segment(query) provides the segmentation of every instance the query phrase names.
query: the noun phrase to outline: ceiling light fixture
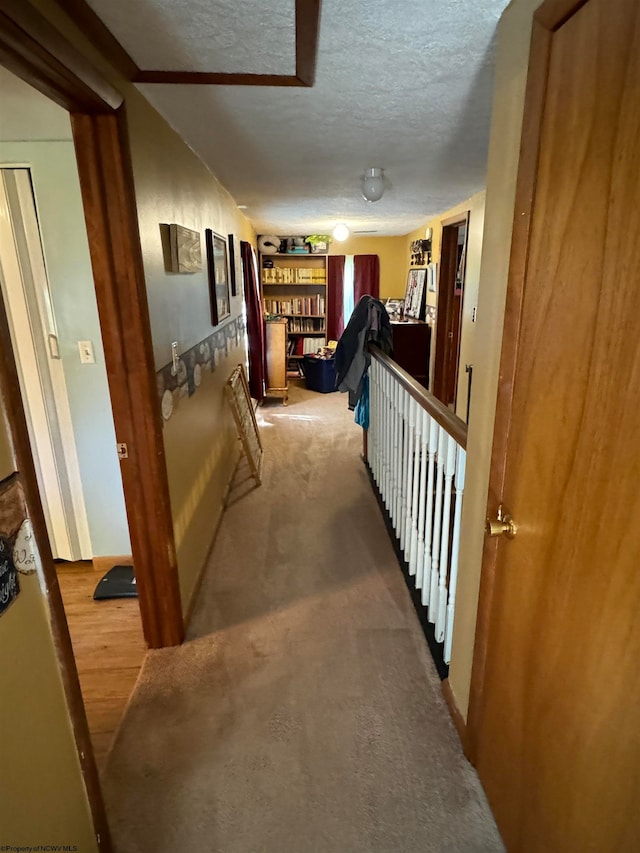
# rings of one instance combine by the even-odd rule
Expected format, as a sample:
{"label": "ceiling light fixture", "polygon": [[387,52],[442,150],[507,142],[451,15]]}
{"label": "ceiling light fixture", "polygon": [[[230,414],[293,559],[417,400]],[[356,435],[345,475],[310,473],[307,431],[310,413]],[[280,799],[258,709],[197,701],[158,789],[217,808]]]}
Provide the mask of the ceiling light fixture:
{"label": "ceiling light fixture", "polygon": [[338,223],[333,229],[332,234],[335,240],[340,242],[344,241],[348,238],[350,233],[349,229],[346,224],[342,223]]}
{"label": "ceiling light fixture", "polygon": [[365,170],[364,177],[362,183],[362,195],[366,202],[375,202],[381,199],[384,192],[383,168],[372,167]]}

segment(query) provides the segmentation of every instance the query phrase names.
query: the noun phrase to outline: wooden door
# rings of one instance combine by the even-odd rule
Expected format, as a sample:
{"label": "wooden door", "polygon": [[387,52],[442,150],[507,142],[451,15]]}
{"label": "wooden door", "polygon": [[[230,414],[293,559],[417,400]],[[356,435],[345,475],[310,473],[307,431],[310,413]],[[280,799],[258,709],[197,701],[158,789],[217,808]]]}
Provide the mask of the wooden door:
{"label": "wooden door", "polygon": [[[471,710],[477,766],[509,851],[556,853],[637,853],[640,849],[640,417],[640,4],[635,0],[591,0],[579,6],[553,0],[538,12],[531,62],[518,190],[519,205],[535,190],[529,223],[525,204],[517,207],[511,267],[489,509],[494,514],[501,499],[519,526],[515,540],[498,539],[485,664],[479,701]],[[491,574],[492,539],[485,551],[485,573]]]}
{"label": "wooden door", "polygon": [[461,220],[444,224],[443,229],[437,309],[436,338],[434,365],[434,395],[444,404],[455,409],[456,403],[460,348],[461,320],[463,297],[464,271],[464,260],[468,228],[468,214]]}

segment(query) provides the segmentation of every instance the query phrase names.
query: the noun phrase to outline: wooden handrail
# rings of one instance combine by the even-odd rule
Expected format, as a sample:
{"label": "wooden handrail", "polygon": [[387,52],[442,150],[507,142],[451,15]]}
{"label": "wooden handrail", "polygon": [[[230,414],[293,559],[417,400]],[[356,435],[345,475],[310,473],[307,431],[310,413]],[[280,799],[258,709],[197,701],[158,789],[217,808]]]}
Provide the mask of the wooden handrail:
{"label": "wooden handrail", "polygon": [[411,395],[413,399],[435,419],[437,423],[447,431],[462,448],[466,450],[468,429],[466,423],[447,408],[434,396],[378,347],[370,343],[369,350],[373,358],[380,362],[401,386]]}

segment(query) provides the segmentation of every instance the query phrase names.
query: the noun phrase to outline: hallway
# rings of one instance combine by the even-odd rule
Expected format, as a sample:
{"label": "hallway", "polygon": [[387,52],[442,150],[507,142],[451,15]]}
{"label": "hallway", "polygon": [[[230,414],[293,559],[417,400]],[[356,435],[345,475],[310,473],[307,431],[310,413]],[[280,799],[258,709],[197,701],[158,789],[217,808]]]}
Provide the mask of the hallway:
{"label": "hallway", "polygon": [[[222,853],[337,853],[373,851],[380,853],[481,853],[503,849],[475,772],[465,759],[443,699],[437,677],[360,457],[362,431],[354,424],[343,394],[317,395],[293,385],[288,408],[269,400],[258,413],[265,450],[264,483],[260,489],[234,488],[203,582],[184,646],[149,653],[104,773],[105,797],[116,849],[120,853],[176,853],[189,850]],[[236,480],[247,476],[242,462]]]}

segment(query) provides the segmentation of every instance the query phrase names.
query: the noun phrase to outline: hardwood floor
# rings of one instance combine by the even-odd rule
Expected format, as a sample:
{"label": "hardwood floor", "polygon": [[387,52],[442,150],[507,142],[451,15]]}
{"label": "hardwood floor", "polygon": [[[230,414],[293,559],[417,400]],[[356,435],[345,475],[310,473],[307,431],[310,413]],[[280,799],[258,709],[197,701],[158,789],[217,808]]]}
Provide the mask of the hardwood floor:
{"label": "hardwood floor", "polygon": [[142,665],[147,649],[143,636],[137,599],[119,599],[95,602],[92,597],[96,586],[104,572],[96,570],[90,561],[71,563],[57,562],[57,571],[72,642],[98,768],[103,771],[107,754]]}

